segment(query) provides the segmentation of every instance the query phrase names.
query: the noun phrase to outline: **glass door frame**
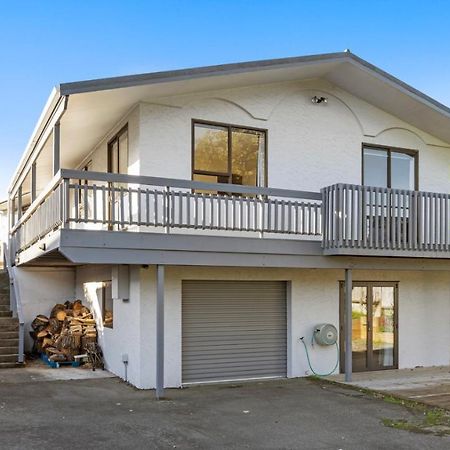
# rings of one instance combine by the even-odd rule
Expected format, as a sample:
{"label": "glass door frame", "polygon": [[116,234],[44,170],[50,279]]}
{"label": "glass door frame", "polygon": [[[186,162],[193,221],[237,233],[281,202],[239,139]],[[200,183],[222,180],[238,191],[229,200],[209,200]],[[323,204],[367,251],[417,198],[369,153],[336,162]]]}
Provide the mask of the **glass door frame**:
{"label": "glass door frame", "polygon": [[[399,292],[399,282],[395,281],[389,282],[363,281],[354,281],[352,284],[353,287],[367,287],[367,327],[366,325],[367,335],[366,339],[367,345],[367,358],[365,371],[373,371],[398,369],[398,314]],[[392,287],[394,290],[394,338],[393,365],[381,367],[375,363],[375,359],[373,351],[373,294],[372,287]],[[345,322],[344,318],[345,296],[345,283],[342,279],[339,283],[339,331],[340,353],[340,372],[344,374],[345,360]]]}

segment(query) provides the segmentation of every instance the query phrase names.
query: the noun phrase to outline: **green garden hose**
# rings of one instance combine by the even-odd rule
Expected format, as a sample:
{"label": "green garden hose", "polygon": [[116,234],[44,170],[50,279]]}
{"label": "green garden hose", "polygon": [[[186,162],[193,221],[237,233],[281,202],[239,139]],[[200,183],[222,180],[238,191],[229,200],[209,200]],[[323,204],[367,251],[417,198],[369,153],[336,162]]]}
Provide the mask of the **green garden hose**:
{"label": "green garden hose", "polygon": [[337,342],[335,344],[337,351],[337,359],[336,363],[334,367],[329,373],[323,374],[317,373],[313,368],[311,364],[311,363],[308,350],[303,337],[299,340],[303,343],[305,350],[309,367],[314,375],[322,377],[327,376],[328,376],[334,373],[337,368],[339,364],[339,348]]}

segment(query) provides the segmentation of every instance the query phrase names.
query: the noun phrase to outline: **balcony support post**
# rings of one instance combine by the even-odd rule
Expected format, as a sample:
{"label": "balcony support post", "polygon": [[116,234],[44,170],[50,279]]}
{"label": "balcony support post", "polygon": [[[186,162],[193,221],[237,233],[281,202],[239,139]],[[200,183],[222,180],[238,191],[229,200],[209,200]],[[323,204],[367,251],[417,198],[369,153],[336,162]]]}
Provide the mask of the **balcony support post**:
{"label": "balcony support post", "polygon": [[159,400],[164,398],[164,293],[165,271],[164,265],[156,265],[157,273],[156,318],[156,398]]}
{"label": "balcony support post", "polygon": [[344,338],[345,344],[345,382],[352,382],[352,289],[353,285],[352,280],[352,269],[345,269],[345,283],[344,326],[345,334]]}

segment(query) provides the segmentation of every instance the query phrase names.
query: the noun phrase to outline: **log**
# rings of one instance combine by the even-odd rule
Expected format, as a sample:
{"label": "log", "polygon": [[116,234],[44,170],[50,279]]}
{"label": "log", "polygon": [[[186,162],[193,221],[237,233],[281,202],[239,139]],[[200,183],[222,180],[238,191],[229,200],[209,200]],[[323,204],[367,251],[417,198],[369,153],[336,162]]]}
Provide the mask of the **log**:
{"label": "log", "polygon": [[65,306],[62,304],[57,304],[52,308],[50,316],[51,318],[55,318],[58,312],[58,311],[62,311],[65,310]]}
{"label": "log", "polygon": [[44,349],[49,346],[52,346],[53,344],[53,340],[51,338],[47,338],[47,337],[43,339],[42,344],[42,348]]}
{"label": "log", "polygon": [[79,310],[80,312],[83,307],[81,300],[76,300],[73,304],[72,310],[73,308],[74,312],[76,311],[78,312]]}
{"label": "log", "polygon": [[57,334],[60,332],[61,328],[61,322],[56,318],[52,317],[49,321],[48,330],[53,334]]}
{"label": "log", "polygon": [[65,310],[59,310],[56,314],[56,316],[57,320],[62,322],[63,321],[65,320],[66,316],[67,315]]}
{"label": "log", "polygon": [[37,338],[39,339],[44,338],[49,335],[49,331],[46,327],[46,329],[44,329],[37,333]]}

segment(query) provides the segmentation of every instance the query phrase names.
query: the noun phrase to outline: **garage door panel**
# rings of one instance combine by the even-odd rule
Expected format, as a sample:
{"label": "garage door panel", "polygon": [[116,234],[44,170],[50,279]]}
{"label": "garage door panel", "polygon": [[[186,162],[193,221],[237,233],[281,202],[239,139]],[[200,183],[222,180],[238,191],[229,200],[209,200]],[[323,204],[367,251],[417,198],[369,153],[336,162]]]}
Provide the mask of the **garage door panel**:
{"label": "garage door panel", "polygon": [[249,378],[286,375],[287,332],[286,301],[286,282],[196,281],[183,281],[182,320],[182,346],[183,382],[207,381],[227,379]]}
{"label": "garage door panel", "polygon": [[214,354],[219,351],[223,354],[236,352],[243,351],[259,351],[257,350],[265,351],[265,350],[269,351],[272,349],[279,351],[280,344],[278,343],[275,344],[268,340],[261,342],[257,341],[253,342],[248,342],[240,344],[233,342],[235,341],[224,342],[219,344],[213,345],[208,344],[202,345],[197,344],[195,345],[185,345],[183,350],[186,354],[193,353],[212,353]]}

